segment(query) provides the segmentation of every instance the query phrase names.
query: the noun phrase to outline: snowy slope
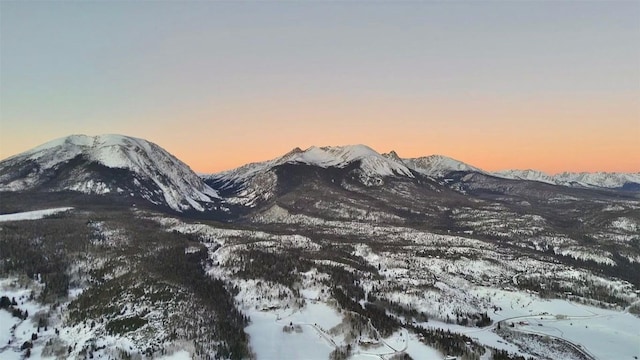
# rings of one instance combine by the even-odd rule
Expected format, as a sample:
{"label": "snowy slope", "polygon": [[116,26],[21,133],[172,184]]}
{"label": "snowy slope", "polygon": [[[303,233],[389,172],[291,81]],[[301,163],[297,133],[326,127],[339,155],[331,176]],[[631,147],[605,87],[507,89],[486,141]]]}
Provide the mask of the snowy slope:
{"label": "snowy slope", "polygon": [[442,177],[451,172],[458,171],[478,172],[483,173],[485,171],[454,159],[441,155],[431,155],[424,157],[403,159],[404,163],[410,168],[419,173],[433,177]]}
{"label": "snowy slope", "polygon": [[339,168],[344,168],[359,161],[358,175],[361,182],[366,185],[381,184],[383,178],[392,176],[415,177],[410,169],[396,156],[395,158],[382,155],[365,145],[349,145],[347,146],[319,147],[314,146],[304,150],[297,148],[278,158],[262,162],[248,164],[235,169],[204,176],[206,181],[222,191],[230,189],[239,189],[229,202],[252,206],[259,200],[267,200],[273,196],[278,180],[274,170],[275,167],[286,164],[303,164],[326,168],[332,167]]}
{"label": "snowy slope", "polygon": [[412,173],[402,162],[392,158],[385,157],[369,147],[364,145],[351,145],[349,146],[321,147],[312,147],[306,150],[292,154],[286,161],[290,163],[304,163],[321,167],[338,167],[343,168],[356,161],[361,161],[360,169],[367,175],[372,176],[392,176],[396,175],[413,177]]}
{"label": "snowy slope", "polygon": [[311,147],[303,151],[302,149],[296,148],[279,158],[263,162],[253,163],[242,166],[238,168],[216,174],[209,176],[223,177],[228,179],[241,180],[247,179],[257,174],[268,170],[276,166],[288,163],[293,164],[298,163],[316,166],[324,168],[331,167],[343,168],[357,161],[361,161],[360,168],[365,174],[372,176],[392,176],[396,175],[413,177],[411,171],[403,163],[400,159],[387,158],[369,147],[364,145],[349,145],[347,146],[323,147]]}
{"label": "snowy slope", "polygon": [[64,207],[62,208],[56,208],[15,213],[7,214],[0,214],[0,223],[10,221],[36,220],[39,219],[62,212],[64,212],[74,209],[71,207]]}
{"label": "snowy slope", "polygon": [[633,183],[640,184],[640,172],[634,173],[614,173],[602,172],[588,173],[584,172],[578,173],[563,172],[555,175],[554,178],[559,184],[566,184],[575,183],[587,186],[594,186],[612,188],[620,187],[627,183]]}
{"label": "snowy slope", "polygon": [[[129,192],[139,195],[156,204],[163,203],[175,210],[180,211],[193,209],[201,211],[205,209],[202,204],[219,198],[217,192],[208,186],[185,164],[157,145],[142,139],[118,135],[103,135],[97,136],[74,135],[51,141],[33,149],[4,160],[0,164],[0,191],[22,191],[39,187],[54,180],[56,184],[54,188],[45,190],[71,190],[94,194],[118,193]],[[106,172],[122,174],[114,169],[126,170],[124,174],[131,175],[127,181],[115,179],[111,181],[104,180]],[[64,165],[71,166],[68,170]],[[99,172],[101,176],[95,176]]]}
{"label": "snowy slope", "polygon": [[518,180],[524,180],[537,181],[552,184],[557,184],[555,179],[551,176],[541,171],[529,169],[525,170],[507,170],[495,172],[494,171],[493,175],[504,178]]}
{"label": "snowy slope", "polygon": [[554,175],[549,175],[541,171],[535,170],[505,170],[492,173],[496,176],[509,179],[522,180],[527,180],[543,182],[551,184],[567,186],[592,187],[615,188],[621,187],[628,183],[640,184],[640,173],[619,173],[597,172],[591,173],[583,172],[577,173],[569,172],[565,172]]}
{"label": "snowy slope", "polygon": [[393,151],[382,155],[366,145],[350,145],[346,146],[312,147],[305,150],[296,148],[281,157],[266,161],[248,164],[235,169],[204,176],[205,181],[226,196],[230,202],[247,206],[255,206],[260,201],[272,199],[275,195],[279,179],[274,169],[285,164],[304,164],[322,168],[345,168],[357,162],[358,166],[354,173],[362,184],[369,186],[384,184],[384,179],[390,177],[414,178],[418,174],[434,178],[442,178],[454,172],[473,172],[502,178],[518,180],[538,181],[550,184],[577,187],[620,187],[628,183],[640,183],[640,174],[609,174],[605,173],[581,174],[566,173],[553,176],[534,170],[510,170],[492,173],[443,155],[433,155],[415,158],[401,158]]}

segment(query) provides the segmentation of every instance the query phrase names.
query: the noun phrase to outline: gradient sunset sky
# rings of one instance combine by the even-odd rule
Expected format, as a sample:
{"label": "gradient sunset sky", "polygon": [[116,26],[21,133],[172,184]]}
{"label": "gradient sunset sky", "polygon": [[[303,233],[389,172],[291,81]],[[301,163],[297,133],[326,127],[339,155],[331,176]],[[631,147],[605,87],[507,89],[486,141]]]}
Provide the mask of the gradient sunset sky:
{"label": "gradient sunset sky", "polygon": [[395,150],[402,157],[444,154],[488,170],[535,168],[551,173],[563,171],[640,171],[640,1],[431,2],[216,2],[210,1],[26,2],[0,1],[0,160],[50,140],[72,134],[116,133],[144,138],[159,144],[199,172],[213,172],[279,156],[296,147],[365,143],[380,152]]}

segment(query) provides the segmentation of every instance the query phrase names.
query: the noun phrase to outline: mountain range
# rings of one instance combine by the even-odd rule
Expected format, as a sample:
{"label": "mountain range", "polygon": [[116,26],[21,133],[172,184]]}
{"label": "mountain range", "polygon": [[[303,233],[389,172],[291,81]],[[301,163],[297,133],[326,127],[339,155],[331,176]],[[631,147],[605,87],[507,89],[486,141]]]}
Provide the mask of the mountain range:
{"label": "mountain range", "polygon": [[296,148],[280,157],[213,174],[200,175],[158,145],[142,139],[118,135],[72,135],[0,161],[0,358],[129,359],[432,359],[587,360],[638,357],[640,314],[640,173],[563,173],[552,176],[533,170],[487,171],[442,155],[404,159],[395,152],[380,153],[365,145]]}
{"label": "mountain range", "polygon": [[566,172],[551,176],[537,170],[512,170],[489,172],[446,156],[436,155],[414,158],[401,158],[394,151],[382,154],[365,145],[297,148],[278,158],[262,162],[253,163],[218,173],[199,176],[184,163],[159,146],[146,140],[120,135],[101,135],[97,136],[74,135],[48,142],[25,152],[0,161],[0,191],[47,191],[74,191],[88,194],[119,195],[143,199],[153,204],[167,207],[178,212],[218,210],[229,212],[229,206],[254,207],[273,198],[282,186],[283,179],[277,175],[286,167],[296,167],[310,172],[325,171],[341,172],[340,183],[348,179],[366,187],[378,187],[393,179],[429,183],[433,189],[442,187],[464,189],[465,178],[460,174],[490,177],[494,181],[507,180],[530,181],[575,188],[630,190],[640,190],[640,173],[574,173]]}

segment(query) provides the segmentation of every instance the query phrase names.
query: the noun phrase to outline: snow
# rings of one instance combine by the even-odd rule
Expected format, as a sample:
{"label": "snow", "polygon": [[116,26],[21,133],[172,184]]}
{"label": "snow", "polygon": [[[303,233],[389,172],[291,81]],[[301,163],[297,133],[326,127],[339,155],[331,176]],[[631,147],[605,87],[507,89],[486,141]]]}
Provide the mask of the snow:
{"label": "snow", "polygon": [[361,167],[365,172],[382,176],[402,175],[412,177],[411,171],[400,161],[385,157],[369,147],[364,145],[349,145],[345,146],[337,146],[317,147],[313,146],[303,151],[297,148],[279,158],[263,162],[248,164],[232,170],[210,175],[209,177],[219,177],[238,180],[247,179],[259,173],[265,172],[278,165],[289,163],[301,163],[325,168],[330,167],[336,167],[343,168],[356,161],[362,161]]}
{"label": "snow", "polygon": [[64,212],[74,209],[71,207],[62,207],[60,208],[56,208],[15,213],[9,214],[0,214],[0,222],[14,221],[31,220],[35,220],[39,219],[56,214],[57,213]]}
{"label": "snow", "polygon": [[518,180],[522,180],[537,181],[546,183],[551,184],[556,184],[557,182],[553,177],[541,171],[529,169],[525,170],[516,170],[512,169],[510,170],[506,170],[495,172],[494,171],[493,175],[504,178]]}
{"label": "snow", "polygon": [[192,356],[187,351],[183,350],[174,353],[170,355],[162,356],[155,359],[162,360],[191,360]]}
{"label": "snow", "polygon": [[640,357],[640,318],[626,312],[616,311],[592,307],[558,299],[550,300],[541,299],[533,295],[520,292],[512,292],[488,288],[479,288],[474,293],[491,297],[492,302],[503,308],[490,315],[494,320],[519,321],[524,320],[530,325],[517,325],[516,330],[538,334],[559,337],[579,345],[598,359],[611,359],[615,358],[630,359],[636,356]]}
{"label": "snow", "polygon": [[492,331],[492,328],[475,328],[469,327],[437,321],[430,320],[429,322],[420,324],[423,328],[435,328],[449,330],[456,333],[463,334],[484,345],[493,347],[502,350],[523,355],[528,355],[519,351],[518,347],[505,341],[501,336]]}
{"label": "snow", "polygon": [[630,232],[637,232],[640,228],[640,224],[636,221],[632,219],[624,217],[620,217],[611,223],[611,227],[615,229],[619,229]]}
{"label": "snow", "polygon": [[584,172],[578,173],[564,172],[554,176],[559,182],[574,182],[594,186],[605,187],[609,188],[620,187],[627,183],[636,183],[640,184],[640,173],[614,173],[602,172],[588,173]]}
{"label": "snow", "polygon": [[484,173],[484,171],[480,169],[457,160],[441,155],[430,155],[430,156],[415,158],[403,159],[403,161],[407,166],[415,171],[431,177],[442,177],[451,172],[458,171],[466,171]]}
{"label": "snow", "polygon": [[221,190],[233,188],[239,189],[234,197],[227,199],[231,203],[252,207],[260,200],[267,200],[273,197],[277,183],[274,167],[285,164],[306,164],[323,168],[332,167],[344,168],[356,161],[360,161],[360,181],[367,186],[382,185],[384,177],[398,176],[413,178],[415,172],[439,179],[451,172],[458,171],[481,173],[509,179],[521,179],[567,186],[580,186],[619,187],[628,182],[640,183],[640,173],[579,173],[568,173],[552,176],[536,170],[508,170],[492,173],[454,159],[440,155],[432,155],[423,157],[402,159],[394,151],[382,155],[366,145],[349,145],[341,146],[311,147],[305,150],[296,148],[281,157],[266,161],[247,164],[238,168],[214,174],[204,175],[203,178],[216,182]]}
{"label": "snow", "polygon": [[414,177],[410,169],[397,157],[384,156],[364,145],[349,145],[347,146],[321,147],[311,147],[303,151],[298,148],[294,149],[281,157],[267,161],[249,164],[230,170],[204,177],[209,180],[222,181],[220,189],[225,189],[239,184],[243,188],[236,198],[232,198],[230,202],[243,204],[247,206],[254,206],[257,199],[269,199],[275,188],[277,179],[272,169],[277,166],[285,164],[306,164],[324,168],[331,167],[344,168],[356,161],[360,161],[360,178],[365,185],[382,184],[382,177],[393,176],[399,176]]}
{"label": "snow", "polygon": [[[258,359],[326,359],[336,346],[345,346],[343,335],[329,331],[341,323],[343,317],[336,310],[324,303],[320,302],[310,301],[306,306],[298,310],[259,311],[251,310],[247,313],[251,319],[251,324],[245,329],[250,336],[250,346],[256,354]],[[355,345],[350,360],[378,358],[400,352],[404,350],[415,359],[444,359],[443,355],[436,350],[422,343],[415,334],[410,333],[405,329],[401,329],[375,346],[364,348]],[[284,332],[283,327],[293,324],[299,331]]]}
{"label": "snow", "polygon": [[[32,161],[36,161],[40,169],[25,177],[4,182],[0,190],[16,191],[28,189],[36,185],[38,176],[41,172],[82,155],[89,161],[98,163],[106,167],[130,170],[137,176],[153,183],[160,189],[167,205],[177,211],[193,209],[203,212],[204,208],[199,202],[210,202],[220,196],[185,164],[157,145],[142,139],[118,135],[101,135],[97,136],[73,135],[63,138],[54,140],[35,148],[2,161],[0,167]],[[118,188],[112,188],[101,182],[90,179],[84,179],[78,174],[78,181],[69,185],[65,189],[87,193],[102,194],[118,191]],[[142,196],[150,196],[141,191]]]}
{"label": "snow", "polygon": [[[23,353],[19,348],[25,341],[30,340],[32,333],[38,333],[38,339],[33,342],[32,359],[41,359],[40,354],[48,338],[52,338],[54,331],[53,326],[50,326],[46,332],[43,328],[39,333],[37,330],[37,324],[33,320],[33,316],[41,311],[45,311],[49,308],[40,304],[32,300],[29,300],[32,289],[27,287],[18,286],[15,279],[0,279],[0,296],[6,296],[11,299],[15,298],[19,309],[29,313],[29,318],[24,320],[12,317],[10,313],[5,310],[0,310],[0,347],[0,359],[23,359]],[[12,343],[8,344],[10,338]]]}
{"label": "snow", "polygon": [[415,334],[409,334],[408,339],[408,344],[405,352],[409,355],[414,359],[424,359],[435,360],[444,359],[444,356],[437,350],[426,345],[419,340]]}
{"label": "snow", "polygon": [[527,180],[543,182],[551,184],[569,186],[594,187],[616,188],[621,187],[627,183],[636,183],[640,184],[640,173],[619,173],[597,172],[592,173],[582,172],[578,173],[570,172],[565,172],[553,175],[547,174],[541,171],[528,169],[530,170],[505,170],[492,173],[494,175],[502,178]]}
{"label": "snow", "polygon": [[[257,355],[257,359],[327,359],[334,347],[329,336],[325,332],[341,322],[341,317],[336,311],[325,304],[320,302],[309,304],[299,311],[268,312],[252,310],[247,313],[251,319],[251,323],[245,330],[250,337],[250,346]],[[298,326],[301,331],[284,332],[283,328],[291,323]]]}
{"label": "snow", "polygon": [[402,162],[385,157],[369,147],[364,145],[348,145],[350,146],[311,147],[305,151],[294,154],[290,156],[287,162],[296,162],[325,167],[344,167],[358,160],[362,161],[361,166],[362,170],[369,175],[389,176],[396,175],[401,175],[413,177],[412,173]]}
{"label": "snow", "polygon": [[9,339],[11,339],[10,333],[11,327],[18,323],[18,319],[12,316],[9,312],[4,310],[0,310],[0,348],[8,343]]}
{"label": "snow", "polygon": [[611,258],[613,255],[605,251],[598,249],[594,249],[584,250],[577,248],[554,249],[556,254],[560,254],[564,256],[570,256],[577,259],[584,260],[591,260],[601,264],[607,264],[605,265],[615,266],[616,262]]}

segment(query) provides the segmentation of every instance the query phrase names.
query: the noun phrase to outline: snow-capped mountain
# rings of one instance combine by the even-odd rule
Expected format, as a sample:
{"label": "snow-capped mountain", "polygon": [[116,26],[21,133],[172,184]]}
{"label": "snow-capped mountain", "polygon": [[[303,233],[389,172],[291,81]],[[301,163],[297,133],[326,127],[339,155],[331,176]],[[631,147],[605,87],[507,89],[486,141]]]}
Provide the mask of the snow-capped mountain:
{"label": "snow-capped mountain", "polygon": [[630,183],[640,184],[640,173],[614,173],[602,172],[588,173],[584,172],[576,173],[565,172],[554,175],[554,179],[561,184],[577,184],[585,186],[594,186],[610,188],[618,188]]}
{"label": "snow-capped mountain", "polygon": [[235,197],[231,201],[237,201],[246,205],[252,204],[259,199],[268,199],[272,197],[277,181],[277,177],[274,171],[276,167],[286,164],[300,164],[323,168],[345,168],[357,163],[356,175],[363,184],[368,186],[382,184],[384,177],[399,176],[413,178],[414,174],[397,156],[393,157],[382,155],[365,145],[350,145],[346,146],[311,147],[305,150],[296,148],[281,157],[272,160],[244,165],[238,168],[204,177],[207,182],[222,191],[230,189],[236,189]]}
{"label": "snow-capped mountain", "polygon": [[522,180],[537,181],[552,184],[557,184],[556,180],[551,176],[541,171],[529,169],[525,170],[516,170],[513,169],[509,170],[505,170],[492,173],[495,176],[508,179],[518,180]]}
{"label": "snow-capped mountain", "polygon": [[[298,167],[299,171],[315,171],[311,169],[343,169],[342,175],[331,178],[330,183],[349,186],[342,180],[355,177],[364,186],[379,186],[387,183],[389,178],[413,180],[422,177],[441,179],[456,173],[473,173],[490,177],[499,182],[500,186],[504,185],[500,179],[525,180],[572,187],[600,187],[636,189],[640,181],[638,174],[609,174],[605,173],[581,174],[566,173],[553,176],[534,170],[510,170],[492,173],[446,156],[436,155],[414,158],[402,158],[393,151],[382,155],[366,145],[352,145],[348,146],[314,147],[303,150],[296,148],[281,157],[262,162],[248,164],[235,169],[205,176],[205,182],[219,191],[229,202],[253,207],[266,200],[278,198],[278,185],[288,181],[288,177],[292,176],[291,172],[277,172],[285,165],[303,165],[312,167],[306,170]],[[448,186],[457,191],[465,188],[466,177],[462,177],[458,174],[453,182],[447,182]]]}
{"label": "snow-capped mountain", "polygon": [[34,189],[48,191],[70,190],[91,194],[119,194],[141,197],[157,205],[165,205],[177,211],[197,210],[204,211],[219,199],[217,192],[204,183],[202,179],[185,164],[157,145],[145,140],[121,135],[105,135],[95,136],[73,135],[49,142],[0,162],[0,191],[22,191]]}
{"label": "snow-capped mountain", "polygon": [[291,154],[289,158],[285,162],[294,163],[303,163],[323,167],[334,167],[343,168],[356,161],[360,161],[360,168],[364,175],[371,177],[379,177],[399,175],[404,176],[413,177],[413,174],[399,158],[385,157],[369,147],[364,145],[352,145],[348,146],[322,147],[310,147],[309,149]]}
{"label": "snow-capped mountain", "polygon": [[[50,192],[68,190],[91,194],[115,195],[141,198],[177,211],[220,209],[222,203],[253,207],[262,201],[275,198],[301,182],[323,178],[321,187],[334,185],[346,188],[358,183],[367,187],[387,185],[396,180],[415,182],[418,187],[411,191],[423,191],[423,178],[428,177],[431,185],[428,191],[439,191],[432,186],[445,186],[463,190],[467,178],[460,173],[474,173],[500,181],[504,179],[536,181],[554,185],[587,188],[619,188],[636,191],[640,188],[640,173],[565,173],[550,175],[534,170],[511,170],[492,173],[442,155],[403,159],[394,152],[380,154],[366,145],[311,147],[305,150],[297,148],[278,158],[262,162],[248,164],[235,169],[200,177],[185,164],[157,145],[142,139],[118,135],[85,136],[74,135],[52,141],[0,162],[0,191],[25,191],[30,190]],[[444,183],[432,180],[452,176],[455,181]],[[403,194],[407,190],[396,189]],[[231,214],[225,205],[223,210]]]}
{"label": "snow-capped mountain", "polygon": [[276,166],[288,163],[295,164],[304,164],[316,166],[323,168],[332,167],[343,168],[356,161],[361,161],[360,168],[365,175],[385,177],[383,176],[401,175],[413,177],[411,172],[397,155],[393,158],[378,153],[369,147],[364,145],[351,145],[347,146],[321,147],[311,147],[303,151],[299,148],[294,149],[281,157],[271,160],[244,165],[238,168],[222,172],[214,175],[217,177],[222,177],[232,180],[243,180],[262,172],[266,171]]}
{"label": "snow-capped mountain", "polygon": [[551,184],[567,186],[588,187],[617,188],[621,188],[630,184],[640,184],[640,173],[622,173],[600,172],[589,173],[583,172],[577,173],[569,172],[565,172],[554,175],[549,175],[541,171],[535,170],[506,170],[492,173],[495,176],[509,179],[520,180],[526,180],[542,182]]}
{"label": "snow-capped mountain", "polygon": [[474,172],[485,173],[483,170],[454,159],[441,155],[431,155],[429,156],[403,159],[403,162],[411,169],[421,174],[436,178],[442,177],[449,173],[457,171]]}

